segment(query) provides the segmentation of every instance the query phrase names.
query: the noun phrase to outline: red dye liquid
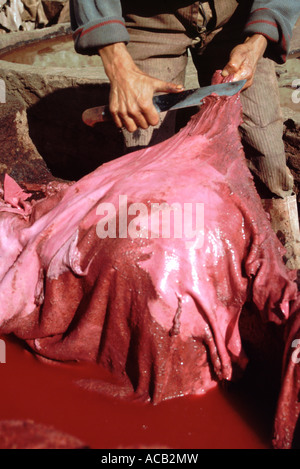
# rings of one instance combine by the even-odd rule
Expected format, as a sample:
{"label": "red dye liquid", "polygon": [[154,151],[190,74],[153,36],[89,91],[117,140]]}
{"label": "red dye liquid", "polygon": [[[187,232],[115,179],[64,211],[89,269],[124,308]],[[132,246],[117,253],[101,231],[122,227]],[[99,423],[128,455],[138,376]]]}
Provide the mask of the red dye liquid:
{"label": "red dye liquid", "polygon": [[150,448],[191,449],[230,448],[270,448],[270,437],[264,415],[257,409],[253,410],[253,403],[249,404],[238,391],[233,393],[216,388],[199,397],[184,397],[167,401],[155,406],[138,402],[127,402],[95,393],[78,387],[74,381],[81,379],[111,379],[108,373],[97,365],[83,364],[58,364],[54,366],[38,361],[35,357],[22,343],[11,337],[5,337],[6,349],[6,363],[0,364],[1,387],[0,392],[0,420],[14,419],[21,420],[30,419],[35,422],[53,426],[57,429],[76,437],[93,449]]}

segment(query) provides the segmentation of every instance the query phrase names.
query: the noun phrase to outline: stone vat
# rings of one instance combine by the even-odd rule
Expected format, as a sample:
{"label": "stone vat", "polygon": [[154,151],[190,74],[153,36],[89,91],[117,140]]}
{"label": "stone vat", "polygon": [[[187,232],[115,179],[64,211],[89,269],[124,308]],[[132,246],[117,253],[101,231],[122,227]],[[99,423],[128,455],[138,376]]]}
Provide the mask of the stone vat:
{"label": "stone vat", "polygon": [[70,180],[76,179],[91,171],[104,162],[121,155],[123,148],[121,135],[111,122],[99,125],[92,129],[83,124],[81,118],[82,113],[86,108],[106,103],[108,99],[109,85],[99,58],[80,56],[74,51],[69,23],[30,32],[11,33],[0,37],[0,77],[6,84],[6,103],[0,104],[0,173],[7,172],[18,181],[26,180],[31,182],[45,180],[55,177]]}

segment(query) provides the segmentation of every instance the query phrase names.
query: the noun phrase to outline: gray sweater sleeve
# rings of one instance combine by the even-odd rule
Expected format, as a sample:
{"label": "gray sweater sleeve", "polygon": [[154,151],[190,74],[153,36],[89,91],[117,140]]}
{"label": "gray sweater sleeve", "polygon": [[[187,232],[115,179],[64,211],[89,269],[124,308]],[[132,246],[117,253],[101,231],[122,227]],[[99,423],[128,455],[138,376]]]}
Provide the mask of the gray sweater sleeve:
{"label": "gray sweater sleeve", "polygon": [[73,32],[74,43],[76,51],[83,54],[95,54],[98,48],[102,46],[118,42],[123,42],[128,43],[129,37],[122,14],[120,0],[70,0],[70,13],[71,25]]}
{"label": "gray sweater sleeve", "polygon": [[268,40],[267,56],[279,63],[285,63],[289,49],[293,28],[300,15],[300,0],[254,0],[253,3],[249,19],[245,27],[245,35],[258,33],[264,35]]}
{"label": "gray sweater sleeve", "polygon": [[[74,35],[74,42],[76,51],[83,54],[91,54],[96,53],[97,49],[105,45],[118,42],[129,42],[129,37],[122,14],[121,0],[70,0],[70,8],[71,24]],[[249,19],[245,27],[245,35],[251,35],[256,33],[263,34],[268,40],[268,44],[267,55],[278,63],[282,63],[286,61],[288,51],[293,28],[300,14],[300,0],[254,0]]]}

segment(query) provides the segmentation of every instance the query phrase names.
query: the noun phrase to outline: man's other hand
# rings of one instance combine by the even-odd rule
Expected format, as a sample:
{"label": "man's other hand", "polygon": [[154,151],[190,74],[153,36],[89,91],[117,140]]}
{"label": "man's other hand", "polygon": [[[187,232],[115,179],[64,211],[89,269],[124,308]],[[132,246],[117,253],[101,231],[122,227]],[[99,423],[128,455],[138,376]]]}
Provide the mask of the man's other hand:
{"label": "man's other hand", "polygon": [[221,73],[225,77],[232,75],[234,81],[242,80],[246,79],[247,81],[243,89],[245,89],[252,85],[258,61],[263,56],[267,46],[267,40],[262,34],[255,34],[252,36],[247,38],[244,43],[237,46],[231,52],[229,61]]}

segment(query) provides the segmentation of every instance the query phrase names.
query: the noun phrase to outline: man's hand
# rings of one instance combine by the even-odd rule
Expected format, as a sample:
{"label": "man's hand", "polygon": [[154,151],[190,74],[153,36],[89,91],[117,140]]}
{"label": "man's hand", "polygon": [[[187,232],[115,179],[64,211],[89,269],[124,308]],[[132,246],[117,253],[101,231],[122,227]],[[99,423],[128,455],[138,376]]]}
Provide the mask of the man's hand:
{"label": "man's hand", "polygon": [[245,89],[252,85],[258,61],[263,55],[267,46],[267,40],[262,34],[255,34],[252,36],[247,38],[244,43],[237,46],[233,49],[230,55],[230,60],[223,70],[222,75],[225,77],[232,74],[234,75],[233,81],[236,81],[246,79],[247,81],[243,89]]}
{"label": "man's hand", "polygon": [[124,43],[117,43],[100,48],[99,52],[107,75],[110,81],[110,111],[113,117],[115,124],[120,128],[125,127],[128,131],[133,132],[139,128],[146,129],[151,125],[157,125],[159,121],[159,116],[153,104],[153,95],[157,92],[179,92],[183,90],[182,86],[162,81],[158,79],[151,77],[144,73],[134,64],[133,60],[128,52]]}

